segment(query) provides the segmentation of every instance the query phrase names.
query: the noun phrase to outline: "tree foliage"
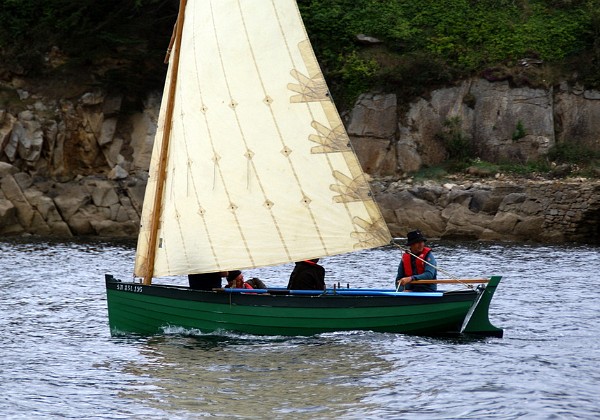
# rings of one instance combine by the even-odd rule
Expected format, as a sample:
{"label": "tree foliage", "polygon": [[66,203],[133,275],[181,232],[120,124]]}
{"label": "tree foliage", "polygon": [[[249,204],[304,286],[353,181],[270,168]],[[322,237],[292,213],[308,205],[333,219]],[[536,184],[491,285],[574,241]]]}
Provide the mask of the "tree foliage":
{"label": "tree foliage", "polygon": [[[466,76],[500,64],[516,66],[521,58],[532,58],[556,66],[566,64],[586,75],[586,83],[600,87],[600,3],[596,0],[459,0],[300,0],[299,4],[310,36],[317,52],[335,85],[340,79],[340,69],[349,67],[344,57],[353,57],[350,53],[357,52],[365,61],[374,59],[379,68],[367,82],[374,86],[395,83],[402,89],[412,89],[413,93],[419,93],[415,84],[423,86],[444,82],[446,78]],[[360,33],[377,37],[385,42],[386,53],[382,55],[381,48],[360,46],[354,37]],[[353,64],[360,65],[354,57]]]}
{"label": "tree foliage", "polygon": [[[571,74],[575,71],[588,86],[600,87],[600,0],[297,0],[317,55],[336,96],[349,100],[366,88],[377,86],[391,88],[395,87],[412,95],[420,93],[420,89],[485,70],[498,65],[515,66],[521,58],[536,58],[545,63],[568,66]],[[30,74],[45,68],[43,62],[54,45],[69,56],[71,65],[90,66],[107,59],[121,61],[121,65],[102,75],[104,81],[111,83],[126,80],[126,85],[140,83],[140,72],[149,75],[147,83],[158,82],[165,75],[160,65],[174,25],[179,1],[173,0],[0,0],[0,57],[4,66]],[[357,42],[356,35],[361,33],[381,39],[382,45],[363,45]]]}
{"label": "tree foliage", "polygon": [[[171,0],[23,0],[0,0],[2,4],[0,16],[0,51],[5,65],[27,74],[37,74],[45,68],[43,64],[52,48],[57,48],[71,58],[70,66],[85,67],[108,61],[120,62],[106,73],[105,77],[118,79],[113,72],[117,72],[129,82],[138,83],[140,70],[162,61],[176,17],[177,3]],[[149,71],[148,78],[152,81],[152,75]]]}

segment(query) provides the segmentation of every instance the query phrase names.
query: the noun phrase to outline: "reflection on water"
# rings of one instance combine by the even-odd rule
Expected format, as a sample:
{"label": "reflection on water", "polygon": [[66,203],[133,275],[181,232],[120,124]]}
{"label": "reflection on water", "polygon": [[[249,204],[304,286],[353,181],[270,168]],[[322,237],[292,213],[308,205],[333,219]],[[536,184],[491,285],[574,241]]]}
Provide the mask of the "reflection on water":
{"label": "reflection on water", "polygon": [[[211,416],[229,418],[518,418],[597,418],[600,414],[597,404],[597,385],[600,381],[600,354],[596,345],[600,330],[597,302],[600,292],[595,286],[600,258],[597,248],[581,246],[554,246],[466,243],[432,243],[440,268],[457,277],[504,276],[489,312],[493,323],[505,329],[505,338],[448,340],[366,332],[325,334],[312,337],[258,337],[230,334],[205,335],[171,331],[166,336],[146,338],[112,338],[108,330],[103,275],[109,272],[126,279],[133,269],[133,244],[96,241],[69,243],[21,239],[0,241],[0,328],[0,412],[3,418],[102,418],[187,419]],[[322,259],[329,283],[338,282],[356,287],[391,287],[400,257],[398,249],[378,249]],[[247,276],[259,276],[271,286],[285,286],[293,265],[246,271]],[[184,277],[168,280],[185,284]]]}
{"label": "reflection on water", "polygon": [[369,404],[362,404],[362,399],[369,391],[369,381],[383,372],[389,371],[391,364],[377,356],[377,350],[367,344],[373,340],[366,334],[347,334],[343,336],[322,336],[318,338],[270,338],[219,336],[187,337],[183,336],[153,338],[140,350],[148,362],[141,366],[134,361],[127,368],[159,380],[155,384],[160,390],[156,393],[151,393],[157,406],[174,414],[182,410],[189,410],[198,415],[213,415],[226,414],[232,416],[260,418],[264,416],[266,406],[272,415],[300,414],[304,413],[319,417],[339,414],[340,407],[357,405],[359,409],[368,409]]}

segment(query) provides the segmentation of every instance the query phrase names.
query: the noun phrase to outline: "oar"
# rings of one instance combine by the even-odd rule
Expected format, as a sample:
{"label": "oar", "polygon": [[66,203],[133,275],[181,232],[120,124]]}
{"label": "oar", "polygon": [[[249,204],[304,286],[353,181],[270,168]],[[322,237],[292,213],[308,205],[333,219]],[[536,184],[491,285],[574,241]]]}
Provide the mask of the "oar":
{"label": "oar", "polygon": [[455,283],[466,284],[468,283],[477,284],[487,283],[491,280],[487,279],[427,279],[423,280],[414,280],[410,283],[415,284],[457,284]]}

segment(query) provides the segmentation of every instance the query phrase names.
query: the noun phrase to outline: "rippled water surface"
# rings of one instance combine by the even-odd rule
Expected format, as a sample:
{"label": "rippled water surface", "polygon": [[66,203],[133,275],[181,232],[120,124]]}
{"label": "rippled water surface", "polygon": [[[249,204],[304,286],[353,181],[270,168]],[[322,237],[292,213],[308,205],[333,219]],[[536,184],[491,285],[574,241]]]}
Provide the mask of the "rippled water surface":
{"label": "rippled water surface", "polygon": [[[598,274],[600,249],[581,246],[548,246],[493,244],[432,243],[443,277],[477,277],[499,274],[504,276],[489,310],[493,324],[505,328],[505,337],[474,340],[430,338],[367,332],[325,334],[311,337],[260,337],[234,334],[192,335],[177,330],[156,338],[111,338],[108,329],[103,275],[109,272],[126,279],[131,276],[134,254],[133,243],[63,243],[22,240],[0,241],[0,328],[0,417],[9,419],[66,418],[191,419],[211,416],[223,418],[363,419],[430,418],[579,418],[599,418],[600,354],[597,343],[600,332]],[[356,287],[391,287],[400,254],[396,249],[380,249],[324,259],[329,284],[338,282]],[[246,277],[258,276],[271,286],[285,286],[292,265],[246,272]],[[171,279],[183,285],[185,279]]]}

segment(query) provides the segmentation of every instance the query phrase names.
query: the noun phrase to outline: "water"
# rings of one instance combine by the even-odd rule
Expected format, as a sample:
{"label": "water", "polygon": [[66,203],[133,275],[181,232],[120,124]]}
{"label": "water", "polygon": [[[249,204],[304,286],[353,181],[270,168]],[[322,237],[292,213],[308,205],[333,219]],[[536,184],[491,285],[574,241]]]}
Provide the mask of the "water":
{"label": "water", "polygon": [[[461,243],[432,243],[440,267],[451,275],[467,278],[499,274],[504,276],[489,310],[493,324],[505,328],[505,338],[469,339],[441,339],[366,332],[332,333],[309,337],[260,337],[234,334],[192,335],[176,331],[160,337],[139,338],[111,337],[108,330],[103,276],[107,271],[125,279],[132,271],[134,249],[131,243],[82,242],[73,244],[30,240],[0,241],[0,328],[0,417],[8,419],[191,419],[204,418],[382,419],[413,418],[449,419],[520,418],[599,418],[598,395],[600,388],[600,351],[596,348],[600,330],[598,275],[600,249],[581,246],[555,246]],[[323,259],[329,282],[371,287],[391,286],[400,254],[398,250],[382,249]],[[285,286],[292,265],[245,272],[246,277],[259,276],[271,286]]]}

